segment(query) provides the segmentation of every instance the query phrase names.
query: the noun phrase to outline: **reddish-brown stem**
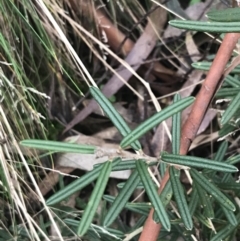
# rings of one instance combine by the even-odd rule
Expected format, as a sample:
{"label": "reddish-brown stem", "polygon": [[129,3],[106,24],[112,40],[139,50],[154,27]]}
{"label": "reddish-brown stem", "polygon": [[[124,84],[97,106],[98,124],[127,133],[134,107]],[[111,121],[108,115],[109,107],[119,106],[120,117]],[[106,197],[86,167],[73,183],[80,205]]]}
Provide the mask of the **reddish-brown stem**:
{"label": "reddish-brown stem", "polygon": [[[143,228],[143,230],[139,239],[139,241],[144,241],[148,240],[149,241],[153,241],[157,240],[159,234],[161,229],[161,224],[153,221],[153,217],[154,209],[151,209],[147,219]],[[168,169],[167,169],[161,183],[161,185],[158,191],[159,195],[160,194],[165,186],[169,179],[169,173]]]}
{"label": "reddish-brown stem", "polygon": [[230,33],[226,34],[214,60],[206,78],[202,85],[202,86],[193,105],[192,110],[188,119],[184,125],[182,131],[181,141],[180,154],[186,154],[192,142],[195,137],[197,132],[206,112],[211,101],[218,87],[225,68],[230,58],[238,40],[240,37],[240,33]]}
{"label": "reddish-brown stem", "polygon": [[[230,58],[238,40],[240,37],[240,33],[230,33],[226,34],[220,47],[205,80],[203,83],[194,103],[190,114],[182,129],[181,141],[180,148],[180,154],[184,155],[187,154],[189,148],[192,142],[195,137],[206,112],[211,101],[217,89],[221,83],[221,78],[223,74],[225,68]],[[161,224],[156,224],[152,218],[153,212],[152,208],[146,221],[141,235],[138,241],[156,241],[159,235],[161,228]],[[167,170],[162,180],[161,186],[159,190],[160,194],[169,179],[169,174],[168,170]]]}

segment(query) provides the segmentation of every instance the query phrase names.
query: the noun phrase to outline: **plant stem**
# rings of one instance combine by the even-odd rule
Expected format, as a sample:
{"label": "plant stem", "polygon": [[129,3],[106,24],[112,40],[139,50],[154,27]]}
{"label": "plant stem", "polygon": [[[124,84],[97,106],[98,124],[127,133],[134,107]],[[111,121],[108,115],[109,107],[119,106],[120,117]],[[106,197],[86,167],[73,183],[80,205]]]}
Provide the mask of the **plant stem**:
{"label": "plant stem", "polygon": [[186,155],[190,146],[197,133],[197,132],[207,110],[210,103],[222,81],[222,77],[225,68],[230,58],[238,40],[240,37],[240,33],[230,33],[226,34],[221,45],[213,62],[206,78],[202,85],[200,90],[193,105],[191,112],[187,120],[182,129],[181,143],[180,150],[180,154]]}
{"label": "plant stem", "polygon": [[[226,66],[230,58],[238,40],[240,37],[240,33],[229,33],[225,35],[225,36],[221,45],[213,62],[206,78],[198,94],[194,103],[190,114],[182,129],[181,141],[180,148],[180,154],[184,155],[187,154],[189,148],[196,135],[201,123],[213,97],[217,90],[221,84],[223,79],[222,77]],[[152,208],[146,221],[141,235],[138,241],[156,241],[159,235],[161,228],[161,224],[154,223],[152,216],[154,211]],[[159,194],[162,191],[169,179],[169,173],[168,168],[162,180],[161,185],[159,189]]]}

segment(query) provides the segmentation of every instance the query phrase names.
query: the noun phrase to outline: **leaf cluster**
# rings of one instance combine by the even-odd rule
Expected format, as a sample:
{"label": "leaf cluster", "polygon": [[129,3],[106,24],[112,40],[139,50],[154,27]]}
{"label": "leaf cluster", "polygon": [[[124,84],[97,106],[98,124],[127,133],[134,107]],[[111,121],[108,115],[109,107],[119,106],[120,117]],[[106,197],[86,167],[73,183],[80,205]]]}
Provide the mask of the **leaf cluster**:
{"label": "leaf cluster", "polygon": [[[214,160],[200,158],[196,157],[179,155],[181,128],[181,111],[188,106],[195,100],[192,97],[181,99],[179,94],[175,95],[173,104],[167,107],[150,118],[138,126],[135,130],[131,131],[123,119],[121,118],[107,98],[95,87],[90,87],[92,95],[98,102],[106,114],[124,137],[120,145],[124,148],[131,145],[137,152],[141,152],[138,139],[152,128],[171,116],[173,121],[172,138],[173,154],[169,154],[164,151],[159,159],[161,172],[166,172],[166,167],[164,163],[169,164],[170,180],[164,188],[163,192],[159,195],[157,191],[157,187],[149,168],[150,163],[146,159],[132,160],[122,160],[121,157],[106,162],[97,166],[91,171],[54,194],[45,203],[53,208],[76,192],[81,190],[92,182],[97,179],[96,184],[85,209],[79,220],[66,218],[62,221],[71,227],[78,236],[82,237],[92,235],[95,231],[99,236],[104,229],[104,237],[108,239],[114,234],[116,239],[121,239],[124,235],[123,231],[108,229],[115,226],[114,224],[123,209],[127,209],[142,215],[142,217],[131,232],[137,229],[138,225],[142,225],[151,207],[154,208],[154,220],[161,223],[163,227],[162,234],[169,235],[174,235],[175,231],[186,240],[191,240],[191,236],[196,234],[194,230],[194,226],[202,226],[202,229],[208,229],[208,234],[209,240],[218,240],[223,239],[234,234],[238,228],[239,222],[239,209],[234,199],[237,194],[239,189],[231,173],[235,173],[239,170],[233,165],[240,161],[239,155],[232,157],[228,159],[224,159],[225,153],[227,149],[227,143],[224,141],[215,156]],[[109,177],[111,171],[121,170],[132,169],[133,171],[130,177],[122,186],[117,196],[115,197],[104,195],[105,190]],[[54,142],[36,141],[27,140],[20,143],[23,145],[49,149],[47,147],[48,145],[53,152],[55,146],[55,151],[60,151],[58,143]],[[149,199],[150,203],[146,203],[130,202],[130,198],[139,185],[144,189]],[[107,202],[111,203],[110,207],[106,206],[106,209],[101,219],[102,226],[96,226],[93,224],[96,217],[97,210],[102,196]],[[181,182],[181,174],[179,167],[189,173],[193,181],[189,190],[186,189]],[[75,144],[66,143],[68,144],[61,143],[62,148],[65,144],[63,151],[67,151],[67,147],[71,151],[76,148]],[[79,146],[77,151],[85,153],[88,148]],[[90,153],[94,152],[94,148],[89,146]],[[214,230],[217,230],[217,235],[214,234]]]}

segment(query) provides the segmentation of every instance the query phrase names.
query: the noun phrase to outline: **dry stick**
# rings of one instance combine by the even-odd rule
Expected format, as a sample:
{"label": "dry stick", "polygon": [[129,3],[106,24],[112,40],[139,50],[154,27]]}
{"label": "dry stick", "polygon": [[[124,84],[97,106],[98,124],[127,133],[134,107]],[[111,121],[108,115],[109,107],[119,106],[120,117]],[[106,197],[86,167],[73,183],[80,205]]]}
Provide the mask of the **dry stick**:
{"label": "dry stick", "polygon": [[[143,33],[134,46],[128,55],[125,59],[125,62],[132,66],[135,71],[142,65],[142,59],[146,59],[149,55],[154,47],[158,38],[156,31],[160,33],[164,26],[166,21],[166,16],[167,12],[162,8],[158,8],[157,11],[151,13],[150,17],[153,22],[149,21]],[[71,128],[91,114],[98,106],[95,100],[91,100],[87,107],[82,110],[74,117],[72,121],[68,123],[64,131],[64,133],[71,129]],[[116,75],[113,75],[111,79],[103,86],[102,92],[106,97],[110,97],[116,93],[124,84]],[[117,71],[120,76],[127,82],[133,74],[130,71],[121,65]],[[115,29],[113,24],[111,24],[111,28],[107,29],[103,28],[105,32],[110,30],[119,31]],[[161,68],[163,73],[172,73],[172,71],[165,69]],[[75,1],[71,0],[70,3],[73,4],[72,8],[76,9]],[[104,18],[100,21],[106,20],[108,19]],[[106,24],[110,24],[110,22],[107,21]],[[152,24],[154,24],[154,29],[152,25]]]}
{"label": "dry stick", "polygon": [[[223,78],[221,78],[224,72],[225,67],[229,60],[235,47],[237,42],[240,37],[240,33],[229,33],[226,34],[220,47],[210,69],[206,78],[202,85],[200,90],[193,105],[192,110],[187,120],[182,129],[181,141],[180,148],[180,154],[184,155],[187,154],[189,148],[196,135],[202,121],[210,103],[214,95],[218,88],[221,84]],[[156,241],[159,235],[161,228],[161,224],[158,224],[153,221],[153,214],[154,210],[152,208],[146,221],[141,235],[138,241]],[[169,174],[168,170],[167,170],[162,180],[160,189],[159,190],[159,194],[162,191],[169,179]]]}

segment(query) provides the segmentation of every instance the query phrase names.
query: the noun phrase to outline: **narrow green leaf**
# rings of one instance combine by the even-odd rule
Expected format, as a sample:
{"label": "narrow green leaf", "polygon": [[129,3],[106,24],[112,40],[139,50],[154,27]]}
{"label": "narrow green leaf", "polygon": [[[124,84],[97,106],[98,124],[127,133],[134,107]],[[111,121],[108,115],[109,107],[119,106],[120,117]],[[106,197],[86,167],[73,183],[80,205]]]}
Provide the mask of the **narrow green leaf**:
{"label": "narrow green leaf", "polygon": [[197,220],[201,222],[202,224],[210,229],[212,229],[212,227],[211,220],[206,217],[206,216],[202,214],[198,211],[196,213],[195,211],[195,216]]}
{"label": "narrow green leaf", "polygon": [[195,98],[193,97],[187,97],[165,108],[151,117],[141,124],[135,129],[130,133],[124,137],[124,138],[120,144],[123,149],[132,143],[142,136],[151,129],[163,121],[175,114],[181,111],[187,107],[192,104]]}
{"label": "narrow green leaf", "polygon": [[235,231],[236,228],[237,227],[230,224],[229,224],[224,227],[215,235],[214,236],[211,240],[210,238],[210,241],[218,241],[223,240],[231,235],[231,233]]}
{"label": "narrow green leaf", "polygon": [[203,211],[204,216],[210,219],[213,219],[214,217],[214,212],[212,204],[209,196],[204,189],[202,189],[200,185],[198,183],[194,183],[196,184],[194,185],[197,191],[199,199],[203,208],[204,213]]}
{"label": "narrow green leaf", "polygon": [[240,190],[240,183],[235,182],[233,183],[234,182],[231,182],[227,183],[220,183],[216,185],[222,189],[227,190]]}
{"label": "narrow green leaf", "polygon": [[222,162],[224,159],[224,157],[228,148],[228,143],[225,141],[223,141],[219,147],[217,152],[214,158],[215,161]]}
{"label": "narrow green leaf", "polygon": [[[135,212],[141,214],[145,216],[148,216],[150,210],[152,206],[151,203],[144,203],[146,202],[142,203],[135,203],[127,202],[124,208]],[[104,195],[103,198],[104,199],[108,201],[109,202],[113,203],[116,198],[112,196],[108,195]]]}
{"label": "narrow green leaf", "polygon": [[[120,182],[122,183],[118,183],[117,186],[119,189],[122,189],[124,186],[126,182]],[[136,188],[137,189],[144,189],[144,184],[143,186],[142,182],[139,182],[139,183]],[[157,188],[157,185],[156,186]]]}
{"label": "narrow green leaf", "polygon": [[240,90],[239,86],[238,88],[222,88],[216,93],[216,97],[219,98],[232,98],[236,96],[240,91]]}
{"label": "narrow green leaf", "polygon": [[221,207],[228,221],[231,225],[236,226],[238,225],[238,221],[237,221],[236,217],[233,212],[227,209],[223,206],[221,204]]}
{"label": "narrow green leaf", "polygon": [[95,152],[96,147],[91,145],[83,145],[72,143],[62,142],[54,141],[42,140],[31,139],[27,140],[24,140],[19,143],[23,146],[26,146],[32,148],[45,150],[49,151],[62,152],[80,153],[83,154],[94,154]]}
{"label": "narrow green leaf", "polygon": [[232,176],[231,173],[225,173],[221,179],[221,181],[222,183],[231,182],[235,181]]}
{"label": "narrow green leaf", "polygon": [[189,204],[189,211],[191,216],[193,216],[193,214],[194,214],[198,204],[199,200],[198,193],[195,187],[195,184],[193,184],[191,198]]}
{"label": "narrow green leaf", "polygon": [[[113,166],[112,171],[119,171],[132,169],[136,169],[136,160],[127,160],[123,159],[125,160],[120,161],[118,164]],[[152,162],[147,162],[148,166],[153,166],[158,164],[160,162],[156,161],[150,161]],[[102,164],[95,164],[94,167],[97,167],[98,166]]]}
{"label": "narrow green leaf", "polygon": [[240,81],[236,78],[230,75],[227,75],[224,80],[227,84],[233,87],[240,87]]}
{"label": "narrow green leaf", "polygon": [[232,135],[236,128],[236,126],[235,126],[231,123],[230,122],[226,124],[222,126],[223,127],[219,130],[218,134],[219,132],[219,137],[224,137],[224,138],[230,135]]}
{"label": "narrow green leaf", "polygon": [[[94,87],[90,87],[90,91],[92,95],[107,115],[114,125],[122,135],[124,137],[131,132],[131,129],[130,129],[125,121],[119,113],[118,113],[110,102],[102,93],[98,88]],[[141,149],[141,145],[139,141],[136,140],[135,142],[130,145],[136,150],[140,150]]]}
{"label": "narrow green leaf", "polygon": [[227,123],[233,116],[239,108],[240,106],[240,92],[239,92],[230,103],[228,107],[225,111],[221,119],[221,124],[223,125]]}
{"label": "narrow green leaf", "polygon": [[152,206],[151,207],[151,203],[148,207],[147,209],[145,205],[145,207],[139,207],[134,205],[133,206],[130,202],[128,206],[127,204],[125,208],[129,210],[142,215],[146,217],[145,218],[148,216]]}
{"label": "narrow green leaf", "polygon": [[[146,220],[146,218],[147,217],[143,216],[138,219],[130,230],[130,232],[133,230],[138,230],[142,228],[143,227]],[[127,238],[129,237],[126,238],[125,236],[125,240],[129,239]],[[134,240],[134,238],[131,239]]]}
{"label": "narrow green leaf", "polygon": [[124,186],[121,190],[108,211],[104,221],[104,226],[108,226],[112,224],[113,221],[117,218],[129,199],[136,188],[139,182],[140,182],[140,178],[138,172],[135,170],[126,182]]}
{"label": "narrow green leaf", "polygon": [[166,230],[170,231],[171,226],[169,218],[165,209],[161,201],[154,184],[147,169],[148,168],[146,164],[143,160],[139,160],[136,162],[136,166],[141,179],[144,185],[145,189],[146,192],[154,208],[158,215],[158,217],[162,225]]}
{"label": "narrow green leaf", "polygon": [[238,155],[230,157],[226,160],[226,162],[232,165],[236,164],[240,162],[240,154],[238,154]]}
{"label": "narrow green leaf", "polygon": [[[104,164],[100,164],[100,165],[96,167],[91,171],[88,172],[80,178],[74,181],[63,189],[52,195],[46,202],[46,204],[50,206],[60,202],[64,200],[76,192],[82,189],[91,183],[98,177],[103,165]],[[118,164],[121,160],[122,159],[118,158],[114,160],[112,166],[114,167],[113,168],[118,165]]]}
{"label": "narrow green leaf", "polygon": [[[226,153],[228,147],[228,143],[225,141],[223,141],[219,147],[216,154],[215,155],[213,159],[216,161],[221,162],[224,160],[224,157]],[[213,177],[216,173],[216,171],[212,171],[208,170],[203,172],[206,174],[206,173],[210,174],[210,177]]]}
{"label": "narrow green leaf", "polygon": [[182,20],[172,20],[168,22],[171,26],[182,29],[195,31],[204,32],[226,33],[232,33],[236,32],[236,33],[240,32],[240,27],[239,22],[202,22],[198,21]]}
{"label": "narrow green leaf", "polygon": [[[212,64],[211,62],[195,62],[191,64],[195,69],[204,70],[208,71],[210,68]],[[230,72],[233,74],[239,74],[240,72],[240,68],[239,66],[237,67]],[[229,64],[228,64],[227,67],[231,65]]]}
{"label": "narrow green leaf", "polygon": [[180,215],[186,229],[188,230],[192,230],[193,226],[192,218],[191,217],[188,207],[186,199],[184,193],[184,191],[179,179],[180,177],[180,171],[176,170],[172,165],[169,169],[170,175],[170,179],[173,191],[173,194],[175,198]]}
{"label": "narrow green leaf", "polygon": [[195,181],[205,190],[211,195],[223,206],[229,210],[234,211],[236,210],[235,205],[219,190],[214,184],[207,180],[207,178],[201,173],[194,169],[190,169],[190,173],[194,180]]}
{"label": "narrow green leaf", "polygon": [[[121,239],[125,237],[125,234],[119,230],[114,229],[110,228],[105,228],[100,226],[94,225],[94,229],[93,232],[97,232],[98,234],[99,236],[99,234],[111,236],[116,239]],[[66,218],[68,219],[64,219],[63,222],[75,228],[77,228],[79,226],[79,222],[78,220],[70,219]]]}
{"label": "narrow green leaf", "polygon": [[165,208],[168,205],[171,200],[173,194],[172,185],[171,187],[171,183],[172,182],[168,181],[161,193],[160,196],[160,198]]}
{"label": "narrow green leaf", "polygon": [[209,11],[206,15],[209,20],[219,22],[240,22],[240,10],[237,6],[237,8],[230,8],[219,10],[220,9],[216,10]]}
{"label": "narrow green leaf", "polygon": [[[173,193],[171,183],[172,182],[168,181],[161,193],[159,197],[162,202],[163,206],[166,208],[167,204],[168,205],[172,198]],[[156,212],[157,211],[154,211],[153,218],[155,222],[159,223],[160,221]]]}
{"label": "narrow green leaf", "polygon": [[[179,112],[173,115],[172,124],[172,153],[175,154],[179,154],[180,145],[181,127],[181,112]],[[181,98],[179,94],[177,93],[174,97],[174,98],[173,102],[175,103],[179,101]]]}
{"label": "narrow green leaf", "polygon": [[168,167],[168,164],[163,162],[160,162],[159,165],[159,169],[158,167],[161,176],[165,176],[164,175]]}
{"label": "narrow green leaf", "polygon": [[196,157],[191,156],[187,156],[170,154],[163,152],[161,156],[162,161],[173,164],[179,165],[192,167],[199,168],[211,169],[212,170],[226,172],[236,172],[239,170],[234,166],[224,162],[213,161],[213,160]]}
{"label": "narrow green leaf", "polygon": [[92,193],[89,201],[86,208],[85,209],[78,228],[77,233],[79,236],[83,236],[87,231],[89,227],[90,226],[96,212],[100,201],[102,197],[107,184],[112,167],[112,161],[108,161],[103,164],[101,171],[96,184]]}
{"label": "narrow green leaf", "polygon": [[191,0],[189,4],[189,6],[192,6],[193,5],[201,2],[201,0]]}

